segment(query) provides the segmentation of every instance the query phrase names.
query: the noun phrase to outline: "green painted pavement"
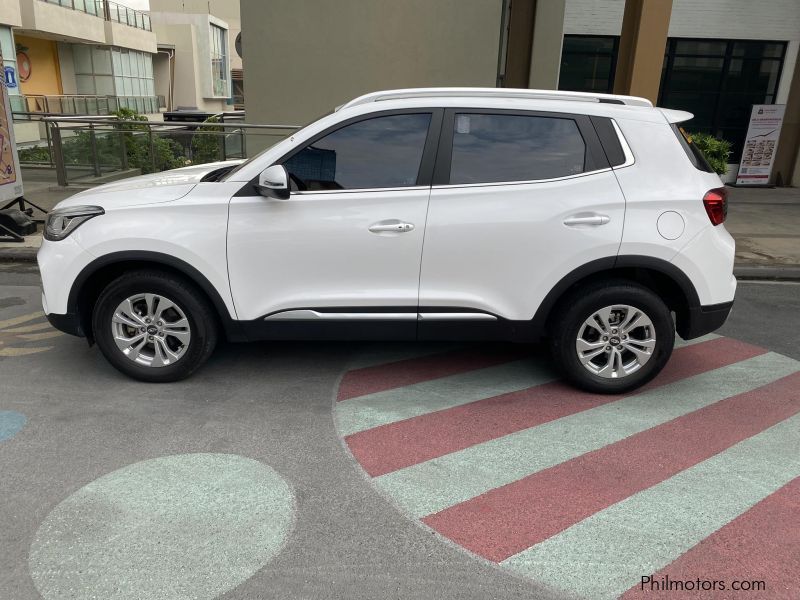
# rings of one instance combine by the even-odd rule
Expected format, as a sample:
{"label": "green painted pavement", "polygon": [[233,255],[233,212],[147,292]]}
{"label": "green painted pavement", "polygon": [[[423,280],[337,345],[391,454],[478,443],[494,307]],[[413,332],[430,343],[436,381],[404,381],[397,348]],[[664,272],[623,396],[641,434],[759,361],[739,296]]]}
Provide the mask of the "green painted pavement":
{"label": "green painted pavement", "polygon": [[253,575],[279,552],[293,525],[294,503],[290,487],[276,471],[261,462],[240,456],[220,454],[189,454],[157,458],[127,466],[89,483],[56,506],[38,529],[30,550],[29,567],[35,585],[45,599],[98,598],[105,600],[125,600],[212,599],[240,584]]}
{"label": "green painted pavement", "polygon": [[615,598],[640,582],[642,576],[657,572],[704,539],[772,493],[800,475],[800,415],[796,415],[650,488],[632,496],[580,522],[561,533],[506,560],[502,564],[525,576],[574,594],[594,599]]}
{"label": "green painted pavement", "polygon": [[373,482],[416,518],[421,518],[470,499],[496,488],[615,442],[726,398],[752,390],[800,370],[800,362],[774,353],[768,353],[565,417],[375,478]]}
{"label": "green painted pavement", "polygon": [[503,394],[517,391],[553,380],[556,376],[548,366],[529,358],[497,366],[485,368],[385,391],[348,399],[337,403],[336,416],[340,435],[346,436],[356,432]]}

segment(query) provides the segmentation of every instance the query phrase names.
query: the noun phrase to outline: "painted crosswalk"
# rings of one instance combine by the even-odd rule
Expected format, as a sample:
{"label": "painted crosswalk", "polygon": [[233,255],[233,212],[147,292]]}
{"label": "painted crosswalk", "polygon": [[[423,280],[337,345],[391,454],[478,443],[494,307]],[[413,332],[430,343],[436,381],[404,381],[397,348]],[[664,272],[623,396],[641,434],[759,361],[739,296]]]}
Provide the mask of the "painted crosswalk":
{"label": "painted crosswalk", "polygon": [[[457,349],[382,363],[365,358],[343,378],[336,405],[337,426],[352,453],[376,485],[406,513],[475,554],[532,579],[580,597],[599,598],[633,595],[641,577],[667,573],[673,563],[685,576],[688,564],[703,574],[697,546],[742,519],[748,523],[749,512],[800,476],[800,362],[735,340],[710,336],[679,345],[665,371],[646,387],[626,396],[599,396],[579,392],[559,382],[545,361],[519,355],[519,350]],[[766,568],[762,578],[773,583],[780,598],[780,569]]]}

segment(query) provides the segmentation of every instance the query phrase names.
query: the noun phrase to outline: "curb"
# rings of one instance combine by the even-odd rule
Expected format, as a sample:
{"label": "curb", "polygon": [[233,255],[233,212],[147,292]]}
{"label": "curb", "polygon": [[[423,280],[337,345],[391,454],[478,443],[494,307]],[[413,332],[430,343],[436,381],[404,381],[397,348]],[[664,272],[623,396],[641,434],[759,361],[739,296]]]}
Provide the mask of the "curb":
{"label": "curb", "polygon": [[38,250],[38,248],[30,247],[5,247],[0,249],[0,262],[4,262],[35,263]]}
{"label": "curb", "polygon": [[[800,265],[754,265],[740,264],[734,266],[734,274],[736,278],[742,280],[785,281],[800,281]],[[0,248],[0,262],[23,263],[35,263],[38,248],[30,247],[9,248]]]}
{"label": "curb", "polygon": [[734,267],[734,275],[741,280],[789,281],[800,281],[800,265],[738,265]]}

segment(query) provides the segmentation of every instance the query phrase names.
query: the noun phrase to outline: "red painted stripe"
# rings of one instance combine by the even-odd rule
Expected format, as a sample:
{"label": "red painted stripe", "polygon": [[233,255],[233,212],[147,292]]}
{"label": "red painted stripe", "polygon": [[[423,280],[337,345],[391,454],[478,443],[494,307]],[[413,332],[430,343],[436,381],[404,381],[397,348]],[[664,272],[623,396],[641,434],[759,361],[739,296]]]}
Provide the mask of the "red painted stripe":
{"label": "red painted stripe", "polygon": [[342,400],[410,385],[439,378],[497,365],[531,356],[530,347],[515,345],[493,352],[478,348],[461,350],[435,355],[415,358],[349,371],[343,378],[339,388],[337,400]]}
{"label": "red painted stripe", "polygon": [[[620,396],[594,395],[578,391],[561,383],[555,382],[396,422],[347,436],[346,441],[352,453],[369,475],[378,476],[556,419],[610,402],[618,400]],[[660,386],[764,353],[764,350],[734,340],[720,338],[714,340],[676,349],[672,358],[660,375],[646,387]]]}
{"label": "red painted stripe", "polygon": [[[797,478],[772,494],[743,514],[718,530],[665,568],[652,576],[653,581],[663,583],[666,576],[673,581],[694,581],[698,579],[722,581],[726,584],[726,590],[699,592],[683,592],[693,598],[725,599],[738,597],[794,600],[800,596],[797,577],[800,572],[800,478]],[[627,600],[642,598],[676,598],[682,595],[680,591],[650,590],[649,586],[642,590],[638,585],[622,596]],[[731,587],[734,581],[749,581],[763,580],[767,586],[765,591],[732,591]]]}
{"label": "red painted stripe", "polygon": [[487,559],[499,562],[556,534],[603,509],[664,480],[795,414],[800,411],[800,372],[755,390],[726,399],[615,443],[527,477],[425,518],[424,522],[450,539]]}

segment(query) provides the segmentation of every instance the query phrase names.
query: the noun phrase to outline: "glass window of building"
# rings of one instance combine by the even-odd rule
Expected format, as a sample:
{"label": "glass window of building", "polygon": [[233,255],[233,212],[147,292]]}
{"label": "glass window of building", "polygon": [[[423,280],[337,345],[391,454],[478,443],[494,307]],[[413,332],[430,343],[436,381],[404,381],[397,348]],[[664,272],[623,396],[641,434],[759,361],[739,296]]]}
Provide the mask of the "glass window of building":
{"label": "glass window of building", "polygon": [[[154,96],[154,80],[151,54],[125,49],[76,44],[72,46],[77,93],[83,95],[112,96],[131,99],[120,102],[120,106],[143,112],[157,112]],[[134,99],[146,97],[142,102]]]}
{"label": "glass window of building", "polygon": [[559,82],[559,90],[609,93],[613,91],[613,86],[619,40],[618,36],[603,36],[565,35],[563,40],[562,55]]}
{"label": "glass window of building", "polygon": [[783,62],[786,44],[782,42],[730,40],[705,40],[672,38],[668,41],[662,76],[659,105],[691,112],[696,116],[686,125],[687,130],[706,132],[731,142],[733,146],[731,161],[738,162],[749,119],[752,105],[774,103]]}
{"label": "glass window of building", "polygon": [[229,82],[228,65],[227,31],[221,27],[211,24],[211,59],[212,81],[212,90],[213,96],[222,97],[228,97]]}
{"label": "glass window of building", "polygon": [[[658,102],[659,106],[683,110],[693,113],[695,117],[685,125],[688,130],[708,133],[732,142],[731,162],[738,162],[749,119],[752,104],[774,104],[786,50],[786,42],[770,41],[670,38],[667,44]],[[564,35],[559,89],[588,92],[612,92],[619,41],[617,36]]]}

